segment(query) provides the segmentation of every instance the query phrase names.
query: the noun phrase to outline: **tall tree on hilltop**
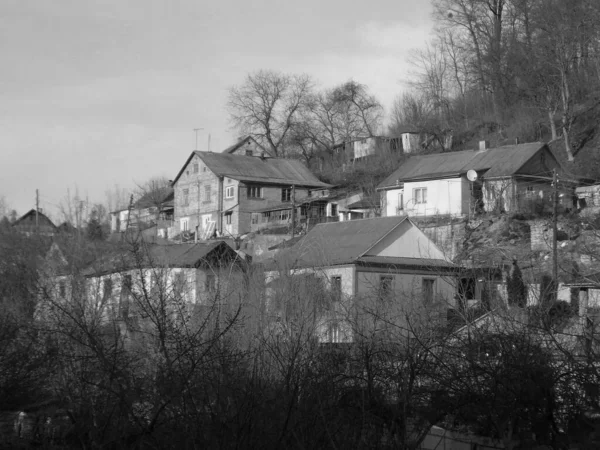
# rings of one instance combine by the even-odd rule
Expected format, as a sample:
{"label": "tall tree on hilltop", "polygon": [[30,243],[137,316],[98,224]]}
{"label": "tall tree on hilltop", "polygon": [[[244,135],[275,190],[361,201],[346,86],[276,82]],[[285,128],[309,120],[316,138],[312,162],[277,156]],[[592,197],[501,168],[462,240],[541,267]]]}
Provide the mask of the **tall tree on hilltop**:
{"label": "tall tree on hilltop", "polygon": [[283,156],[286,151],[285,147],[290,134],[296,126],[300,115],[307,105],[307,101],[312,90],[313,83],[310,77],[306,75],[289,75],[274,71],[262,70],[248,75],[242,85],[230,87],[227,108],[230,115],[230,119],[235,129],[243,133],[252,135],[268,147],[275,156]]}

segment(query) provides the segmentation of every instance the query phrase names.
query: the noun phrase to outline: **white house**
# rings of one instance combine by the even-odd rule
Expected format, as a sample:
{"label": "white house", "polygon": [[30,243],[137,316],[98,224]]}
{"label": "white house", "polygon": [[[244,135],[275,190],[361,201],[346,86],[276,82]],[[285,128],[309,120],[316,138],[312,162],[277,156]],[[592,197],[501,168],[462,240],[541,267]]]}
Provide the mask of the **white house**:
{"label": "white house", "polygon": [[562,179],[563,169],[546,144],[537,142],[489,149],[484,142],[477,151],[446,152],[426,155],[412,156],[376,188],[381,193],[382,215],[434,216],[439,215],[464,216],[481,210],[504,212],[533,208],[541,202],[549,200],[551,190],[552,172],[556,169]]}

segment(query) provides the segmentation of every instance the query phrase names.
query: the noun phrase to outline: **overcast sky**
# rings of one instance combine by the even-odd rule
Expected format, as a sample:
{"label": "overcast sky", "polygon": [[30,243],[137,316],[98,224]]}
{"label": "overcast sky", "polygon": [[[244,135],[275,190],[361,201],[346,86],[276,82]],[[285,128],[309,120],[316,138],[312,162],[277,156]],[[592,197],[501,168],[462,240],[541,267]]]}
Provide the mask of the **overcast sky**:
{"label": "overcast sky", "polygon": [[198,150],[206,150],[209,132],[212,151],[219,151],[235,142],[237,135],[230,127],[225,107],[228,87],[242,83],[247,73],[262,69],[311,74],[322,86],[332,86],[351,79],[366,84],[388,109],[394,97],[403,90],[410,68],[406,61],[410,50],[424,45],[432,29],[428,0],[372,0],[364,3],[337,0],[289,2],[270,0],[231,1],[177,0],[1,0],[0,5],[0,56],[2,63],[0,87],[0,196],[21,214],[35,206],[35,188],[40,190],[40,203],[58,221],[57,205],[64,201],[68,187],[95,202],[106,202],[105,192],[116,185],[128,188],[153,176],[174,177],[195,146],[194,128],[200,128]]}

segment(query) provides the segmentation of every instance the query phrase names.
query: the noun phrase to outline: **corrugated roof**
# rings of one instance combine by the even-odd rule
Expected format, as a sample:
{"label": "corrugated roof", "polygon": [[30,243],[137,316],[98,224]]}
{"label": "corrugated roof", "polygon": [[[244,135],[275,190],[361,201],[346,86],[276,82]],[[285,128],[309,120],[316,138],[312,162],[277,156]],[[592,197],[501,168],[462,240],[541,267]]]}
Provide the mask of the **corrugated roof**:
{"label": "corrugated roof", "polygon": [[397,181],[409,181],[423,179],[443,178],[465,174],[469,170],[486,171],[484,177],[489,178],[511,176],[515,174],[539,151],[547,145],[540,142],[524,144],[506,146],[479,151],[464,151],[415,156],[411,157],[394,172],[378,185],[378,189],[395,186]]}
{"label": "corrugated roof", "polygon": [[290,249],[287,258],[291,255],[295,260],[296,265],[303,266],[317,266],[345,264],[354,262],[404,221],[407,217],[392,216],[377,218],[365,219],[341,222],[318,224]]}
{"label": "corrugated roof", "polygon": [[281,184],[294,184],[299,186],[316,187],[329,187],[331,186],[320,181],[299,161],[276,158],[264,158],[249,156],[195,151],[194,153],[200,157],[209,169],[217,175],[231,178],[242,181],[248,181],[260,183]]}

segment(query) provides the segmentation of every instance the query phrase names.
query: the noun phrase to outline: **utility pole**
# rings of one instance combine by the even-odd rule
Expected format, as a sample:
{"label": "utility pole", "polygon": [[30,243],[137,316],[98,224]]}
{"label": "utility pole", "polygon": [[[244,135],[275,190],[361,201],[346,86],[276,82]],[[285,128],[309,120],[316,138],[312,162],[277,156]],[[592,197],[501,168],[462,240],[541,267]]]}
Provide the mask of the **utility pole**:
{"label": "utility pole", "polygon": [[552,243],[553,261],[552,276],[554,284],[554,294],[556,299],[558,291],[558,253],[557,246],[558,224],[558,176],[555,168],[553,171],[553,234]]}
{"label": "utility pole", "polygon": [[200,131],[204,129],[202,128],[194,128],[193,130],[195,133],[195,149],[197,152],[198,148],[198,131]]}
{"label": "utility pole", "polygon": [[36,189],[36,199],[35,218],[36,232],[39,233],[39,189]]}
{"label": "utility pole", "polygon": [[209,153],[211,151],[210,146],[211,148],[211,135],[209,132],[208,137],[208,146],[207,148]]}
{"label": "utility pole", "polygon": [[291,217],[291,238],[294,238],[295,230],[296,209],[295,200],[295,185],[292,185],[291,190],[291,200],[292,204]]}

